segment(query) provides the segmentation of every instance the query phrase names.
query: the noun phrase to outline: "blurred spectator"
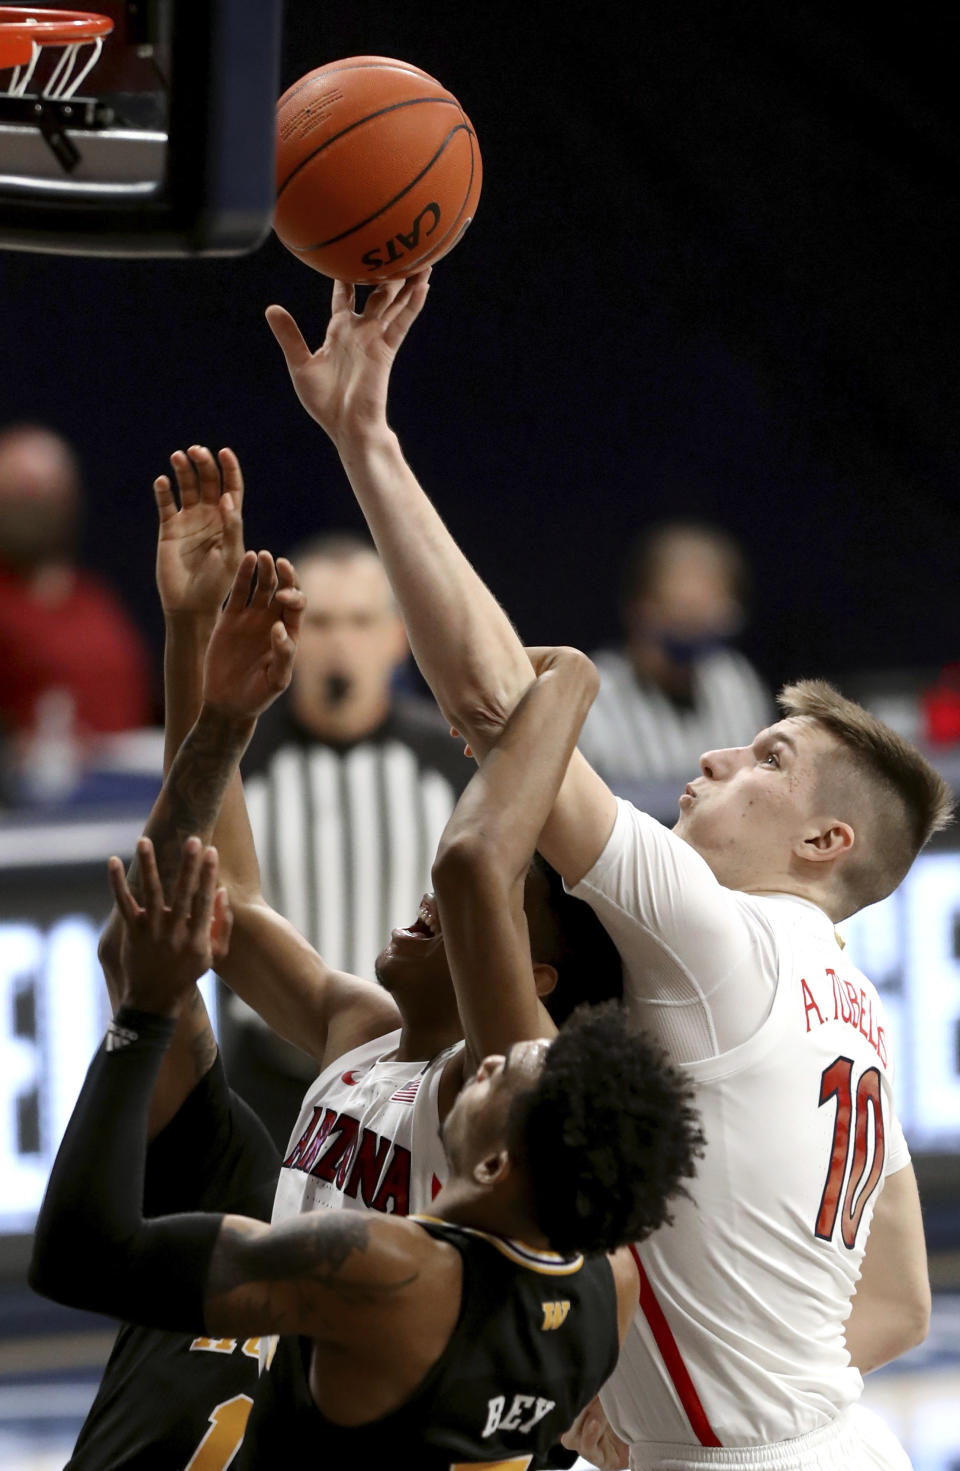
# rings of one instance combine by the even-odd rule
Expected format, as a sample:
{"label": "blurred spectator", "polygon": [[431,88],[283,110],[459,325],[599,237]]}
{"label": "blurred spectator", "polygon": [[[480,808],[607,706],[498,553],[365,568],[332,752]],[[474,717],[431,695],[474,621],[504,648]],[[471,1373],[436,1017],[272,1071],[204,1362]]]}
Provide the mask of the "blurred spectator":
{"label": "blurred spectator", "polygon": [[153,720],[151,653],[114,592],[77,562],[83,495],[79,466],[71,447],[56,433],[43,425],[13,425],[0,432],[0,720],[7,740],[7,787],[14,800],[53,800],[68,796],[93,740],[104,733],[142,728]]}
{"label": "blurred spectator", "polygon": [[621,650],[603,650],[593,655],[601,676],[601,689],[584,727],[580,745],[588,759],[612,786],[657,777],[690,776],[696,772],[698,757],[706,750],[745,744],[774,717],[773,700],[747,659],[728,645],[744,624],[748,576],[743,554],[731,537],[713,526],[677,520],[657,526],[637,539],[624,566],[620,613],[627,641]]}
{"label": "blurred spectator", "polygon": [[[406,637],[386,575],[372,544],[350,533],[316,538],[291,554],[308,601],[290,690],[261,719],[241,768],[265,895],[334,968],[370,978],[392,928],[415,923],[422,894],[431,887],[430,870],[440,835],[472,768],[432,701],[396,693],[396,675],[408,657]],[[224,1041],[232,1078],[283,1146],[315,1066],[274,1037],[242,1002],[230,997],[226,1013],[237,1030]]]}

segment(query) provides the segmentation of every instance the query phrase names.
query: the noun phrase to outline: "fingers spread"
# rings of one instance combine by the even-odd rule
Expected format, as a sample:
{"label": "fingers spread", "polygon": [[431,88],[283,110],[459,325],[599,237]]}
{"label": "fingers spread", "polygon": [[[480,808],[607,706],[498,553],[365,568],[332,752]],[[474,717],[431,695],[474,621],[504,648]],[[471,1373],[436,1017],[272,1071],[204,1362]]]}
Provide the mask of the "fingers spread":
{"label": "fingers spread", "polygon": [[222,480],[223,492],[229,492],[238,513],[242,510],[244,491],[244,479],[238,458],[233,450],[228,447],[224,447],[219,451],[218,458]]}
{"label": "fingers spread", "polygon": [[266,310],[266,320],[287,361],[288,367],[292,370],[310,360],[311,354],[299,328],[291,315],[283,308],[277,305],[271,305]]}
{"label": "fingers spread", "polygon": [[237,569],[226,605],[230,612],[235,613],[246,607],[251,593],[251,584],[258,562],[257,553],[251,550],[244,554]]}
{"label": "fingers spread", "polygon": [[171,453],[170,460],[177,483],[181,507],[187,508],[196,505],[200,499],[200,495],[196,468],[188,453],[178,450]]}
{"label": "fingers spread", "polygon": [[354,284],[335,279],[333,286],[331,310],[333,315],[344,311],[352,313],[355,308],[356,293]]}
{"label": "fingers spread", "polygon": [[199,884],[201,861],[201,842],[196,836],[190,836],[184,843],[183,852],[170,908],[173,929],[175,933],[183,933],[189,924]]}
{"label": "fingers spread", "polygon": [[217,505],[221,492],[220,471],[218,462],[204,445],[192,445],[189,450],[189,455],[196,474],[200,500],[209,505]]}
{"label": "fingers spread", "polygon": [[111,857],[108,861],[108,877],[118,909],[126,924],[131,925],[141,918],[143,911],[137,903],[128,885],[123,864],[118,857]]}
{"label": "fingers spread", "polygon": [[288,681],[294,658],[296,646],[283,621],[279,620],[271,626],[271,644],[274,657],[271,663],[271,683],[277,688],[283,688]]}
{"label": "fingers spread", "polygon": [[402,343],[409,329],[423,308],[428,293],[430,272],[428,268],[403,282],[403,291],[396,296],[390,304],[389,310],[384,313],[385,323],[384,340],[390,348],[396,350]]}
{"label": "fingers spread", "polygon": [[407,285],[405,279],[397,278],[378,284],[369,296],[363,311],[363,317],[367,320],[386,318],[390,310]]}
{"label": "fingers spread", "polygon": [[137,843],[137,859],[144,911],[150,923],[152,930],[155,934],[164,909],[164,895],[153,845],[149,838],[141,837]]}
{"label": "fingers spread", "polygon": [[153,487],[155,500],[161,525],[172,520],[177,515],[177,504],[172,492],[171,483],[167,475],[161,475],[154,480]]}
{"label": "fingers spread", "polygon": [[278,578],[273,558],[269,551],[261,550],[257,555],[257,570],[256,587],[251,598],[251,606],[264,607],[270,602],[278,586]]}
{"label": "fingers spread", "polygon": [[216,890],[214,898],[213,917],[210,929],[210,946],[212,961],[222,960],[228,953],[234,918],[226,889],[221,887]]}
{"label": "fingers spread", "polygon": [[209,948],[211,927],[214,915],[214,903],[217,892],[218,866],[218,854],[215,847],[207,847],[203,852],[200,860],[196,887],[190,912],[189,933],[191,947],[197,954],[205,955]]}

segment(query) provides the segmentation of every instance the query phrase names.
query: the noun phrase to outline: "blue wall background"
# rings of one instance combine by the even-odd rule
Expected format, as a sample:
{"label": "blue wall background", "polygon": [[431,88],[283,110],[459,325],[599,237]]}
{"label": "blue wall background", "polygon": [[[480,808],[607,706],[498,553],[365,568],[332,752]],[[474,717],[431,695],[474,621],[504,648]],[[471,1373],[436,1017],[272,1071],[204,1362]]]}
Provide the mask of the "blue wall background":
{"label": "blue wall background", "polygon": [[[559,8],[536,0],[465,7],[425,0],[412,7],[288,0],[281,88],[322,61],[366,51],[396,56],[425,67],[457,93],[479,132],[486,178],[476,220],[459,248],[436,268],[429,306],[406,344],[396,372],[392,414],[413,465],[529,642],[560,640],[591,647],[616,633],[615,580],[625,539],[647,519],[683,511],[718,519],[742,538],[755,569],[754,617],[745,644],[770,679],[940,663],[960,656],[954,596],[960,576],[956,515],[958,455],[958,143],[945,21],[929,6],[860,20],[817,5],[602,4]],[[0,419],[45,417],[78,443],[90,489],[85,555],[120,587],[159,652],[160,630],[152,583],[152,480],[172,448],[197,440],[234,446],[248,471],[248,541],[280,551],[311,529],[358,523],[336,456],[296,402],[261,313],[272,299],[290,306],[312,338],[322,334],[330,289],[271,238],[256,254],[233,260],[126,262],[0,254],[4,354],[0,366]]]}

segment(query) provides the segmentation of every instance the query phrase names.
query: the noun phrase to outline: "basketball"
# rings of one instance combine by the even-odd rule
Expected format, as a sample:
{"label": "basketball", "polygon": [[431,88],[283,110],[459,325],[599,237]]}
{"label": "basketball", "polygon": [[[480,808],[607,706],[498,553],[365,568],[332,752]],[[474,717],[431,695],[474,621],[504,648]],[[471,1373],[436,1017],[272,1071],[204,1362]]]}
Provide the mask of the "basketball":
{"label": "basketball", "polygon": [[329,63],[308,73],[284,92],[277,105],[275,233],[290,252],[320,274],[354,283],[376,283],[409,275],[446,255],[462,237],[473,217],[481,189],[482,165],[474,129],[456,98],[429,74],[405,62],[377,56],[359,56]]}

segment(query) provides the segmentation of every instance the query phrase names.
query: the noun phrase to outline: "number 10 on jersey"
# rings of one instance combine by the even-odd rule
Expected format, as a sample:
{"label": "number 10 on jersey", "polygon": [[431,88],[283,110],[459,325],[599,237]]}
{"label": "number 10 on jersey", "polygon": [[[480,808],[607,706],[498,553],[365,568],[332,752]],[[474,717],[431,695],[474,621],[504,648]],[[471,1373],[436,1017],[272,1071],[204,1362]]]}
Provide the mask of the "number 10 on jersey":
{"label": "number 10 on jersey", "polygon": [[[836,1114],[829,1165],[816,1222],[815,1233],[820,1239],[832,1240],[839,1212],[842,1243],[849,1249],[854,1248],[865,1206],[881,1181],[885,1156],[885,1145],[880,1072],[875,1066],[862,1072],[854,1092],[852,1084],[853,1060],[839,1056],[822,1072],[819,1101],[821,1107],[836,1098]],[[873,1124],[873,1144],[872,1159],[867,1173],[871,1117]]]}

